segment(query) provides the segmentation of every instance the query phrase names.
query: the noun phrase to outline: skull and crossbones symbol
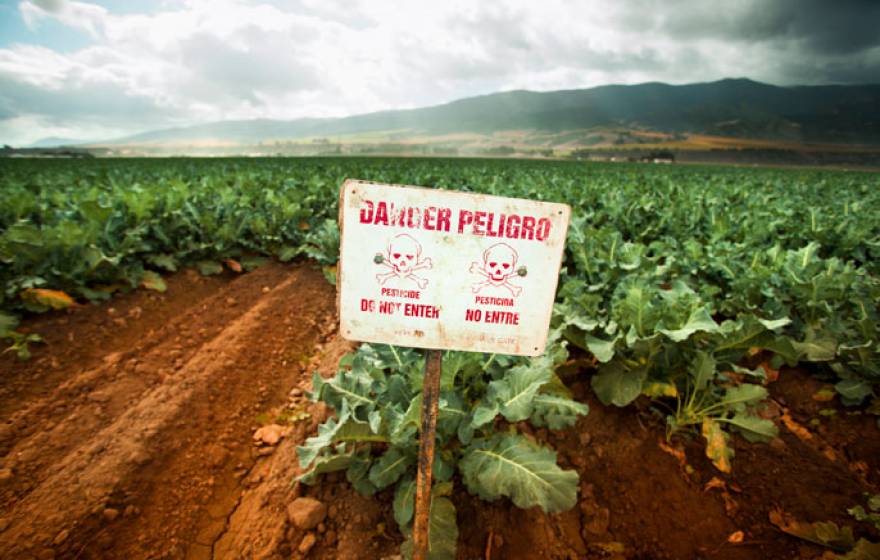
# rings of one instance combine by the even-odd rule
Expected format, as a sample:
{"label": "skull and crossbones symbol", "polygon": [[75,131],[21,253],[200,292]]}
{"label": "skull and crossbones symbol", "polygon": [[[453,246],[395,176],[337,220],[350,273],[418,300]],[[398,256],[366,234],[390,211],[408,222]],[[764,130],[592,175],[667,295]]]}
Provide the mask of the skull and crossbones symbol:
{"label": "skull and crossbones symbol", "polygon": [[399,234],[389,240],[387,248],[386,255],[378,254],[374,262],[390,269],[387,273],[376,274],[376,278],[380,285],[384,285],[390,278],[396,278],[413,281],[421,290],[425,288],[428,283],[427,279],[414,274],[415,271],[432,268],[432,262],[430,258],[421,258],[422,247],[419,242],[407,234]]}
{"label": "skull and crossbones symbol", "polygon": [[473,285],[472,289],[473,293],[478,293],[484,288],[490,286],[506,288],[514,297],[519,295],[522,288],[510,283],[510,278],[520,273],[516,270],[518,254],[512,247],[504,243],[499,243],[489,247],[483,252],[483,263],[472,262],[469,271],[474,274],[478,274],[484,277],[484,280]]}

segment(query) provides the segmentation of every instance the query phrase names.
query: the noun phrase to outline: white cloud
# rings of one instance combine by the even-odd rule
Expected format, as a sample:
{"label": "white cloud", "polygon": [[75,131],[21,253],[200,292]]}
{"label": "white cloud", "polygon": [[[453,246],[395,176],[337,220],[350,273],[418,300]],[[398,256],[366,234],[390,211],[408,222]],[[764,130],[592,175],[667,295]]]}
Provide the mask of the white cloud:
{"label": "white cloud", "polygon": [[813,53],[808,61],[800,52],[813,27],[828,41],[828,30],[801,22],[795,35],[776,11],[765,26],[745,25],[762,11],[763,0],[737,0],[708,11],[697,0],[675,3],[641,0],[624,2],[541,0],[508,0],[504,2],[357,0],[189,0],[161,3],[154,13],[116,14],[92,3],[61,0],[22,0],[18,7],[25,23],[37,33],[48,17],[92,37],[90,47],[64,54],[40,46],[17,44],[0,49],[0,141],[25,143],[58,131],[89,138],[224,119],[334,116],[435,104],[463,97],[514,88],[549,90],[657,80],[678,83],[742,76],[772,82],[823,81],[824,68],[846,77],[844,60],[857,60],[862,73],[875,73],[880,66],[877,48],[834,57]]}

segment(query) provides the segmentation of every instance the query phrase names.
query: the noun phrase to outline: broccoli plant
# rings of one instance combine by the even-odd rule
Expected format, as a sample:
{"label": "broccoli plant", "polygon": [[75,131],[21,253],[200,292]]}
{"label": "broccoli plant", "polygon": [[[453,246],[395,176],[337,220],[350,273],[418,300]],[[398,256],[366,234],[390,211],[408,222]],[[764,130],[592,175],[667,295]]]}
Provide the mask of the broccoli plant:
{"label": "broccoli plant", "polygon": [[[451,495],[455,484],[460,482],[468,492],[490,502],[506,496],[520,508],[539,506],[546,512],[560,512],[575,506],[578,483],[577,473],[558,467],[555,452],[517,431],[516,423],[526,421],[535,426],[557,430],[571,427],[589,408],[573,399],[555,373],[555,367],[567,358],[566,346],[553,337],[544,356],[529,359],[461,352],[446,352],[442,367],[430,526],[430,558],[454,558],[458,532]],[[407,556],[410,552],[423,378],[424,358],[418,351],[391,346],[366,344],[344,358],[335,377],[326,380],[314,373],[312,399],[332,406],[337,414],[319,427],[317,436],[311,437],[297,450],[304,483],[311,483],[322,473],[345,470],[348,481],[364,495],[394,487],[394,516],[407,540],[402,551]]]}
{"label": "broccoli plant", "polygon": [[661,407],[666,399],[675,401],[667,416],[667,438],[689,427],[699,427],[706,444],[706,454],[720,471],[730,472],[733,450],[728,446],[729,430],[737,431],[750,441],[768,441],[777,435],[773,422],[759,417],[754,411],[767,396],[767,390],[759,384],[741,382],[747,378],[763,380],[763,370],[752,371],[737,365],[752,352],[765,350],[775,354],[774,361],[796,364],[799,354],[793,342],[776,332],[789,323],[789,319],[765,320],[751,317],[719,323],[712,317],[711,308],[697,293],[683,282],[675,281],[663,287],[655,279],[634,277],[619,282],[610,301],[605,302],[578,280],[568,280],[561,289],[561,302],[556,305],[554,322],[572,344],[592,354],[599,367],[591,379],[593,390],[604,405],[626,406],[642,395],[654,398]]}

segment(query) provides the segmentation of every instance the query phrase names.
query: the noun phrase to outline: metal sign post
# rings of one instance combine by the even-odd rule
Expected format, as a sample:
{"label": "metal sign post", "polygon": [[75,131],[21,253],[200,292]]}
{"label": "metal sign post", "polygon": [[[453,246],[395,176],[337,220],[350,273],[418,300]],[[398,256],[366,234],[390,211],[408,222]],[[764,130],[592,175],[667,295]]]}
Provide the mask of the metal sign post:
{"label": "metal sign post", "polygon": [[424,560],[428,554],[432,474],[443,349],[527,356],[538,356],[544,351],[570,214],[568,205],[477,194],[347,180],[340,191],[340,258],[337,276],[340,334],[348,340],[391,344],[425,349],[425,367],[413,535],[415,559]]}

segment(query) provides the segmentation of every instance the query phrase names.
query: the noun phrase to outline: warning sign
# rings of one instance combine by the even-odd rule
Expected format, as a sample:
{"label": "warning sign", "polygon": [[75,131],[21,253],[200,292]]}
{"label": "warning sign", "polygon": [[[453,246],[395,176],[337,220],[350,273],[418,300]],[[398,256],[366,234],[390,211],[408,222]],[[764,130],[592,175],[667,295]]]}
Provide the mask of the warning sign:
{"label": "warning sign", "polygon": [[341,254],[337,279],[342,335],[351,340],[435,349],[447,349],[534,356],[543,353],[546,340],[570,214],[568,205],[415,187],[408,187],[349,180],[344,183],[340,197]]}

